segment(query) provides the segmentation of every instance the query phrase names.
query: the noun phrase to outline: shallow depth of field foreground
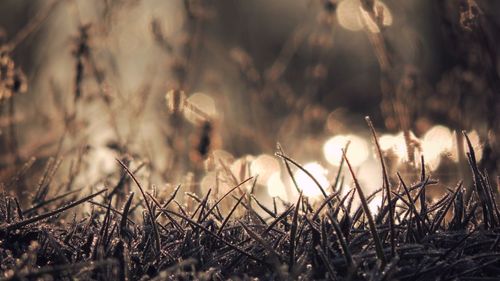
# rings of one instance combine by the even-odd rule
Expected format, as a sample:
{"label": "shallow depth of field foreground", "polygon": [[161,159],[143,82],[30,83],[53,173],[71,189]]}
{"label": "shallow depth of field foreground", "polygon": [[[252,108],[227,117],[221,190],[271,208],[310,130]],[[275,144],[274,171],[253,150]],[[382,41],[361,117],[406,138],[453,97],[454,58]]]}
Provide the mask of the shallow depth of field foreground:
{"label": "shallow depth of field foreground", "polygon": [[500,274],[500,2],[483,0],[254,0],[0,0],[0,280],[499,280]]}

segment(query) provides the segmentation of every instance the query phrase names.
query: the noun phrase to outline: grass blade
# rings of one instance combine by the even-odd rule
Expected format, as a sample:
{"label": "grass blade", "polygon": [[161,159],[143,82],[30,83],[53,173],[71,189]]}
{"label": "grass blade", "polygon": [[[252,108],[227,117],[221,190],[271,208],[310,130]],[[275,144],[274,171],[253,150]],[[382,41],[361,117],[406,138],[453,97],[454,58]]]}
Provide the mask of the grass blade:
{"label": "grass blade", "polygon": [[[394,209],[392,206],[391,189],[386,167],[382,152],[378,139],[375,129],[372,122],[368,116],[365,118],[371,131],[376,147],[382,168],[383,184],[387,198],[387,201],[389,205],[389,222],[391,241],[391,255],[395,257],[395,251],[396,245],[395,240],[394,217]],[[384,202],[384,199],[381,201]]]}
{"label": "grass blade", "polygon": [[93,194],[76,201],[67,205],[50,212],[43,214],[27,219],[20,221],[16,223],[5,225],[7,226],[0,227],[0,232],[1,230],[10,231],[15,230],[28,225],[39,221],[53,216],[72,208],[93,198],[105,192],[108,189],[104,189],[102,190],[97,192]]}
{"label": "grass blade", "polygon": [[145,193],[141,185],[135,176],[123,162],[118,159],[116,159],[118,162],[122,167],[129,175],[131,177],[138,187],[143,197],[143,199],[146,205],[151,224],[152,224],[153,231],[155,242],[155,250],[158,256],[160,252],[160,241],[159,234],[156,223],[154,214],[148,201]]}
{"label": "grass blade", "polygon": [[346,156],[345,151],[343,151],[343,156],[345,159],[350,172],[354,182],[356,190],[357,191],[361,201],[362,207],[365,213],[368,220],[370,231],[374,240],[375,247],[377,256],[381,263],[383,268],[385,266],[386,260],[381,241],[377,231],[375,223],[369,208],[368,203],[365,197],[362,189],[355,175],[351,165],[349,161]]}

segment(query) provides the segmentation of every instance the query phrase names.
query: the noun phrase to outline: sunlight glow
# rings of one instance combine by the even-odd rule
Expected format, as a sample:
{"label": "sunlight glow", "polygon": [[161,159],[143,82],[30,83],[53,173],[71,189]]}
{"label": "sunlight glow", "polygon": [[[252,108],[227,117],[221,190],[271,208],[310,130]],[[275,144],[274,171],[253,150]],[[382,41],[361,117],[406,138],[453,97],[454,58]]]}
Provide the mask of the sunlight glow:
{"label": "sunlight glow", "polygon": [[[467,134],[470,140],[475,153],[476,159],[478,161],[482,160],[483,149],[483,145],[476,130],[471,130],[473,131],[467,132]],[[457,162],[459,161],[458,154],[457,140],[456,136],[456,132],[453,132],[452,137],[453,138],[452,143],[452,149],[450,155],[450,156],[453,161]],[[465,138],[463,138],[463,144],[464,152],[468,152],[468,150]]]}
{"label": "sunlight glow", "polygon": [[[386,134],[382,135],[379,139],[380,148],[384,151],[392,151],[399,159],[399,161],[403,162],[408,160],[407,147],[403,132],[401,132],[396,135]],[[414,134],[410,130],[410,140],[419,142]]]}
{"label": "sunlight glow", "polygon": [[247,155],[240,158],[233,162],[229,168],[231,173],[234,178],[236,178],[237,182],[240,182],[250,177],[250,164],[255,158],[256,157],[249,155]]}
{"label": "sunlight glow", "polygon": [[374,215],[378,214],[379,211],[382,203],[382,196],[380,195],[376,195],[368,204],[368,206],[372,215]]}
{"label": "sunlight glow", "polygon": [[443,154],[452,150],[453,142],[453,136],[450,130],[446,126],[437,125],[428,130],[423,137],[422,142],[422,147],[424,159],[427,164],[431,170],[435,170],[439,165]]}
{"label": "sunlight glow", "polygon": [[[396,135],[395,153],[397,154],[401,162],[402,161],[408,161],[408,155],[407,144],[405,140],[404,134],[405,133],[401,132],[400,133]],[[410,139],[413,141],[418,141],[418,140],[414,134],[414,133],[410,131]]]}
{"label": "sunlight glow", "polygon": [[397,155],[401,161],[408,161],[408,154],[407,145],[404,137],[404,133],[402,132],[401,132],[395,136],[396,139],[395,144],[394,151]]}
{"label": "sunlight glow", "polygon": [[[297,182],[299,188],[303,191],[304,195],[311,197],[316,197],[322,195],[321,191],[314,181],[302,170],[298,170],[294,175],[294,177]],[[309,172],[318,182],[325,191],[329,187],[329,182],[326,176],[327,174],[327,170],[317,162],[311,162],[304,165],[303,168]]]}
{"label": "sunlight glow", "polygon": [[363,24],[359,16],[359,12],[360,4],[359,0],[344,0],[339,3],[336,10],[337,19],[339,24],[344,28],[351,31],[358,31],[363,29]]}
{"label": "sunlight glow", "polygon": [[379,137],[379,143],[380,147],[383,151],[394,150],[397,148],[397,137],[393,135],[387,134],[386,134]]}
{"label": "sunlight glow", "polygon": [[342,149],[344,149],[348,141],[350,141],[349,147],[347,151],[347,156],[351,164],[356,167],[360,166],[369,156],[369,150],[367,142],[363,139],[355,135],[339,135],[329,139],[323,146],[323,151],[325,159],[332,165],[339,166],[342,158]]}
{"label": "sunlight glow", "polygon": [[269,178],[267,181],[267,191],[270,197],[279,197],[284,200],[288,200],[288,196],[285,185],[282,181],[280,172],[274,172]]}
{"label": "sunlight glow", "polygon": [[257,184],[265,185],[272,174],[279,171],[280,167],[279,163],[273,156],[266,154],[261,154],[256,159],[251,162],[250,167],[251,176],[258,176],[257,180]]}

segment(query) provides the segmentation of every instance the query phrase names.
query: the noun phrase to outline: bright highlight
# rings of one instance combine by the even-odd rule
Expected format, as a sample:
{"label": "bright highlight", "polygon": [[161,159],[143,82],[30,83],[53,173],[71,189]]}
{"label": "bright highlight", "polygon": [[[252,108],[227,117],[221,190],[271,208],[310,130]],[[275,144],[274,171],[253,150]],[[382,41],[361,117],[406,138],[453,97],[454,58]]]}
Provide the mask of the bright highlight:
{"label": "bright highlight", "polygon": [[269,178],[267,182],[267,191],[270,197],[279,197],[284,200],[288,200],[288,194],[287,194],[285,185],[282,181],[281,178],[281,174],[278,172],[274,172]]}
{"label": "bright highlight", "polygon": [[444,126],[438,125],[433,127],[428,131],[427,131],[422,140],[422,150],[425,162],[431,170],[435,170],[439,165],[441,160],[441,156],[445,153],[451,151],[453,146],[453,136],[450,130]]}
{"label": "bright highlight", "polygon": [[257,184],[265,185],[272,174],[278,172],[280,168],[279,163],[274,157],[266,154],[261,154],[256,159],[251,162],[250,166],[251,176],[257,177],[258,176],[257,180]]}
{"label": "bright highlight", "polygon": [[[187,108],[184,111],[185,118],[192,123],[197,123],[205,118],[204,114],[205,115],[213,119],[217,114],[215,102],[213,98],[206,94],[202,93],[194,93],[186,99]],[[197,111],[201,111],[201,113]]]}
{"label": "bright highlight", "polygon": [[326,160],[331,164],[338,167],[342,159],[342,151],[346,146],[346,144],[350,141],[349,147],[347,151],[347,157],[350,163],[355,167],[359,166],[368,158],[369,154],[369,150],[367,142],[363,139],[359,137],[354,135],[349,135],[345,136],[339,135],[329,139],[323,146],[323,152]]}
{"label": "bright highlight", "polygon": [[[369,14],[362,8],[360,0],[342,0],[338,5],[336,12],[337,18],[339,25],[348,30],[353,31],[359,31],[364,28],[368,29],[371,33],[379,33],[380,31],[379,27],[373,20]],[[392,14],[386,4],[380,1],[375,1],[374,6],[374,12],[376,17],[382,17],[382,26],[388,26],[392,25],[393,21]]]}
{"label": "bright highlight", "polygon": [[[297,182],[299,188],[303,191],[304,195],[311,197],[316,197],[322,195],[321,191],[317,185],[312,178],[303,171],[299,169],[294,175],[294,177]],[[327,170],[317,162],[311,162],[304,165],[303,168],[309,172],[316,180],[321,186],[326,191],[329,185],[329,182],[326,176],[327,174]]]}

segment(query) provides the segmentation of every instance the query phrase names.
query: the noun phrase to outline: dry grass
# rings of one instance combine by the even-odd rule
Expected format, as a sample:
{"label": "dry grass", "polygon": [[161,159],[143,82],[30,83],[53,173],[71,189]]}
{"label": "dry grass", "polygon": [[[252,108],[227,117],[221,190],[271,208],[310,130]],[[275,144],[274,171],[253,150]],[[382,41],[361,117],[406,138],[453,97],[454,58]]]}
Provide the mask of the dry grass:
{"label": "dry grass", "polygon": [[[372,214],[368,205],[374,194],[365,197],[347,158],[346,162],[356,184],[356,190],[341,198],[340,193],[326,194],[323,202],[311,205],[307,197],[299,196],[298,201],[279,214],[267,208],[264,216],[243,201],[247,194],[235,199],[234,207],[224,215],[219,211],[218,204],[226,197],[239,189],[237,185],[217,201],[207,200],[208,193],[191,211],[179,204],[173,205],[176,189],[173,196],[164,202],[145,191],[135,176],[123,162],[119,163],[134,180],[143,196],[141,199],[134,198],[132,193],[122,205],[113,204],[113,196],[105,196],[106,189],[77,200],[73,191],[53,198],[35,196],[30,209],[22,210],[18,198],[6,195],[0,200],[0,252],[2,279],[7,280],[30,280],[40,278],[66,279],[70,278],[136,280],[144,277],[175,280],[181,278],[212,280],[261,278],[267,280],[301,279],[358,280],[441,280],[460,279],[488,280],[498,275],[500,214],[493,196],[492,185],[478,169],[473,150],[469,150],[468,155],[474,183],[471,202],[464,202],[464,188],[461,182],[433,205],[428,202],[416,203],[425,189],[433,188],[435,182],[425,178],[411,186],[401,180],[400,184],[392,189],[391,196],[384,195],[385,200],[378,213]],[[69,209],[89,202],[94,206],[90,214],[71,218]],[[353,196],[360,196],[362,204],[355,210],[351,210]],[[243,217],[231,216],[237,208],[244,209]],[[140,219],[138,205],[146,210]],[[293,160],[280,154],[287,162]]]}
{"label": "dry grass", "polygon": [[[0,266],[0,280],[328,280],[495,280],[500,274],[500,211],[497,204],[500,141],[498,141],[500,76],[498,66],[496,25],[474,0],[429,3],[439,21],[450,62],[435,85],[429,85],[418,61],[407,61],[398,55],[377,0],[360,0],[360,10],[379,32],[364,30],[378,67],[375,77],[380,93],[380,115],[374,120],[390,130],[403,132],[408,160],[397,174],[381,147],[372,120],[366,118],[382,173],[369,176],[383,179],[379,189],[369,195],[347,156],[348,142],[332,184],[326,188],[283,148],[302,146],[305,155],[317,147],[300,143],[312,135],[319,138],[348,131],[349,125],[335,115],[333,129],[324,122],[335,113],[323,101],[329,79],[340,73],[327,64],[334,55],[338,0],[311,1],[314,20],[296,26],[283,42],[276,42],[275,58],[268,61],[246,50],[247,46],[221,47],[214,34],[207,34],[221,4],[196,0],[179,1],[182,14],[178,34],[163,30],[162,18],[149,19],[150,39],[157,50],[153,53],[154,71],[142,73],[140,89],[124,89],[120,54],[113,51],[115,20],[141,4],[138,0],[103,1],[102,19],[86,24],[78,8],[78,1],[51,0],[13,35],[0,31]],[[67,51],[70,68],[67,81],[42,81],[50,90],[38,93],[38,88],[27,90],[30,75],[40,75],[47,69],[29,70],[27,78],[20,66],[18,49],[60,8],[73,11],[77,25]],[[282,168],[299,194],[294,203],[274,198],[271,207],[256,196],[257,178],[247,177],[244,166],[236,176],[221,158],[213,171],[227,174],[231,187],[221,192],[219,184],[203,191],[199,187],[213,151],[221,146],[236,153],[270,152],[279,138],[285,146],[277,145],[276,155],[282,162]],[[421,135],[434,123],[442,123],[457,131],[476,126],[485,145],[479,162],[467,133],[457,134],[458,151],[459,165],[446,168],[453,173],[454,184],[446,186],[450,179],[431,178],[424,159],[417,156],[420,145],[411,138],[412,130]],[[201,86],[217,88],[218,79],[242,92],[238,103],[219,92],[216,100],[225,119],[214,117],[189,102],[187,98]],[[296,170],[308,175],[320,191],[321,202],[315,202],[302,193],[301,183],[293,177]],[[111,171],[96,166],[94,150],[118,158],[107,163]],[[33,93],[39,94],[47,103],[30,115]],[[220,55],[220,64],[203,69],[206,57]],[[352,176],[353,188],[343,193],[344,174]],[[377,213],[370,209],[370,202],[380,196],[383,202]],[[110,133],[112,137],[92,147],[89,140]],[[189,123],[184,113],[189,110],[199,122]],[[431,200],[429,193],[440,187],[445,191]],[[166,187],[155,187],[154,182],[166,183]],[[106,128],[95,132],[93,126]],[[184,183],[174,188],[170,183]]]}

